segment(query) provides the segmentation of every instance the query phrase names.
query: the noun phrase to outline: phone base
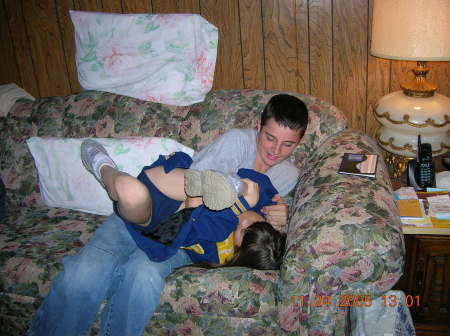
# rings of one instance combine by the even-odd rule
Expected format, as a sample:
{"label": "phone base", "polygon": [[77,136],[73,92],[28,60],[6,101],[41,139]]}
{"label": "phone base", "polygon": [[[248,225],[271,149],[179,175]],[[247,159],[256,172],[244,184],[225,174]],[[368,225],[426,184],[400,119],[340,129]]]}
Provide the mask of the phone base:
{"label": "phone base", "polygon": [[435,187],[436,185],[434,170],[431,163],[430,168],[426,168],[431,171],[429,172],[430,176],[429,180],[425,182],[424,181],[420,182],[419,176],[421,173],[421,168],[418,163],[416,159],[411,159],[408,163],[407,185],[413,187],[417,191],[426,191],[427,187]]}

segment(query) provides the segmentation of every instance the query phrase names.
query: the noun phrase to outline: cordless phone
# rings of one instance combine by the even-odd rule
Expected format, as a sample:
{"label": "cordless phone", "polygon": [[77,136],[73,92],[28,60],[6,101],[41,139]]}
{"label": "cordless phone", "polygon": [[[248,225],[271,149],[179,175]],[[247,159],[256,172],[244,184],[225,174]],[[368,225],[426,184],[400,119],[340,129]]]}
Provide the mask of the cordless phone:
{"label": "cordless phone", "polygon": [[418,138],[417,155],[416,159],[413,159],[408,162],[408,185],[414,187],[416,191],[425,191],[427,187],[435,187],[435,178],[432,155],[432,149],[431,144],[427,143],[421,144],[421,137],[419,134]]}

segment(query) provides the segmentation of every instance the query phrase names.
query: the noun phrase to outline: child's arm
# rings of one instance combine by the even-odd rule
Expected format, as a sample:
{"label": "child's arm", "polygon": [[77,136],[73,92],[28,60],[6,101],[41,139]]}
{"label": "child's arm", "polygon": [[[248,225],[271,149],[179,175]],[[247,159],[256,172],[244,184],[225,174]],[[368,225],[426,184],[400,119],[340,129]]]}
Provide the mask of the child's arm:
{"label": "child's arm", "polygon": [[251,210],[246,212],[245,212],[238,216],[239,222],[239,224],[243,226],[243,227],[247,227],[256,222],[262,221],[266,221],[266,219],[264,217],[257,213]]}
{"label": "child's arm", "polygon": [[255,182],[247,178],[243,178],[242,180],[244,183],[243,191],[242,195],[245,199],[251,208],[252,208],[258,203],[260,195],[260,190],[259,185]]}

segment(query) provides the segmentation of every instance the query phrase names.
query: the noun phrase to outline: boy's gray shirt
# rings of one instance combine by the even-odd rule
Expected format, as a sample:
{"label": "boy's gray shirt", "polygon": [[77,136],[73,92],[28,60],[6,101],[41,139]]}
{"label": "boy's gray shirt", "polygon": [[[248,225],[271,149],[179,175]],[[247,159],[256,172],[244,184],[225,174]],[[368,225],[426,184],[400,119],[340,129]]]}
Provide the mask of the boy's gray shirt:
{"label": "boy's gray shirt", "polygon": [[[194,155],[192,164],[190,168],[200,170],[215,170],[227,173],[235,173],[241,168],[253,169],[254,162],[256,158],[256,151],[257,131],[254,129],[231,129],[218,138],[218,139]],[[297,182],[299,174],[297,168],[291,163],[285,160],[269,169],[266,173],[274,186],[283,197],[287,195],[295,186]]]}

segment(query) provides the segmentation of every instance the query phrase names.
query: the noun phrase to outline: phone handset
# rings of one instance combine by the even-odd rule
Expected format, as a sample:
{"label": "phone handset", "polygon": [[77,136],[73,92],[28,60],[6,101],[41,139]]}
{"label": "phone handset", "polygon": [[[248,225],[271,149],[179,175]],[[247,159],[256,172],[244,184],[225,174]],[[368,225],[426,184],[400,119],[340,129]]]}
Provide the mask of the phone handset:
{"label": "phone handset", "polygon": [[418,135],[417,158],[413,159],[408,162],[408,185],[413,187],[417,191],[424,191],[428,187],[435,187],[435,176],[433,164],[432,153],[432,149],[431,144],[426,143],[422,144],[420,135]]}

